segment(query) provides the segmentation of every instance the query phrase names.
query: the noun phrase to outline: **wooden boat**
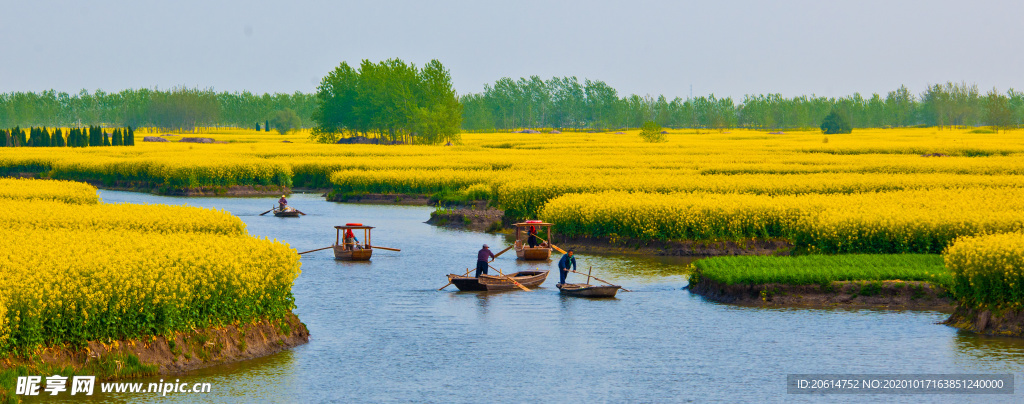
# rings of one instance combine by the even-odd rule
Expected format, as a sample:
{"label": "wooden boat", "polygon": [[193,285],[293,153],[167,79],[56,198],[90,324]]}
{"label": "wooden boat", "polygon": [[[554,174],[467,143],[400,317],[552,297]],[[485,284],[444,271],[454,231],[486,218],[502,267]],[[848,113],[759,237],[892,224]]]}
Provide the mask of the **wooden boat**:
{"label": "wooden boat", "polygon": [[273,211],[274,216],[279,217],[299,217],[300,212],[294,209],[288,210],[289,209],[281,210],[276,207]]}
{"label": "wooden boat", "polygon": [[[370,260],[373,251],[370,238],[370,231],[375,227],[365,226],[360,223],[350,223],[343,226],[335,226],[336,230],[336,242],[332,246],[336,260],[355,261],[365,261]],[[340,241],[340,232],[351,229],[362,229],[364,232],[363,245],[358,245],[358,243],[347,244]]]}
{"label": "wooden boat", "polygon": [[621,287],[617,285],[601,285],[579,284],[560,284],[556,285],[559,289],[561,294],[572,296],[598,298],[613,298]]}
{"label": "wooden boat", "polygon": [[547,240],[551,240],[551,228],[554,224],[538,221],[529,221],[521,223],[516,223],[516,240],[514,245],[516,252],[518,258],[524,260],[547,260],[551,258],[552,249],[547,241],[541,242],[535,247],[530,247],[527,242],[529,238],[529,228],[533,226],[547,229]]}
{"label": "wooden boat", "polygon": [[[519,290],[515,284],[504,277],[499,275],[482,274],[479,278],[454,274],[449,274],[447,279],[461,291],[482,291]],[[537,287],[543,283],[548,275],[550,271],[522,271],[508,274],[506,275],[528,288]]]}

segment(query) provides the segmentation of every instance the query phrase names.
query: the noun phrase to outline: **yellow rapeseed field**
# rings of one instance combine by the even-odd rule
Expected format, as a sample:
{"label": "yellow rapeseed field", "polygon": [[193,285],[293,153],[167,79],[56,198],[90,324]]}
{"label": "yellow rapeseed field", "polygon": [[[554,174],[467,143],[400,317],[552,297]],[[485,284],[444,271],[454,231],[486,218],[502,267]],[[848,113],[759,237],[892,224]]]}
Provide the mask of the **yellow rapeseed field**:
{"label": "yellow rapeseed field", "polygon": [[299,273],[299,256],[286,243],[250,237],[240,219],[222,211],[179,206],[115,204],[98,204],[94,187],[67,181],[0,179],[1,202],[6,208],[0,218],[7,225],[0,234],[0,328],[0,354],[30,354],[40,347],[69,344],[78,346],[90,340],[134,338],[254,320],[279,318],[295,307],[290,288]]}
{"label": "yellow rapeseed field", "polygon": [[945,264],[953,272],[953,292],[963,304],[970,308],[977,308],[993,310],[1021,310],[1024,306],[1024,233],[1003,233],[964,237],[959,239],[949,247],[945,255]]}
{"label": "yellow rapeseed field", "polygon": [[[52,178],[87,180],[108,186],[136,186],[169,192],[189,188],[223,188],[236,186],[332,188],[339,193],[407,193],[432,195],[442,202],[484,197],[515,219],[538,217],[556,199],[560,229],[571,232],[590,227],[585,213],[599,196],[607,192],[671,195],[682,194],[704,195],[709,202],[723,195],[763,195],[756,206],[763,207],[784,195],[809,195],[785,206],[802,206],[834,194],[867,195],[858,209],[844,213],[837,207],[829,212],[830,229],[818,228],[797,234],[819,238],[805,243],[827,251],[854,251],[876,242],[875,234],[923,234],[924,229],[952,229],[949,234],[914,237],[893,250],[932,251],[959,235],[972,234],[941,209],[961,209],[975,224],[983,212],[981,206],[1004,205],[991,190],[1024,188],[1024,138],[1019,131],[993,133],[983,130],[922,128],[856,130],[850,134],[826,136],[817,131],[797,131],[778,134],[751,130],[708,131],[670,130],[667,143],[641,143],[636,130],[622,133],[465,133],[462,144],[450,146],[327,145],[311,143],[304,132],[286,135],[242,129],[207,128],[189,136],[213,137],[219,144],[174,143],[181,135],[165,136],[171,143],[137,142],[135,147],[0,149],[0,172],[35,171]],[[614,194],[628,202],[614,206],[618,214],[641,218],[646,222],[672,223],[681,207],[674,201],[659,209],[629,201],[650,199]],[[690,236],[688,232],[656,231],[619,221],[616,229],[602,223],[603,232],[647,238]],[[903,191],[916,191],[914,212],[936,211],[934,215],[910,212],[897,221],[904,208]],[[947,190],[984,203],[944,206]],[[734,211],[730,214],[739,217],[756,215],[756,211]],[[724,226],[707,234],[732,234]],[[1003,229],[1015,226],[1013,220],[995,226]],[[704,211],[683,209],[686,215],[697,215]],[[875,230],[856,227],[871,222]],[[560,199],[572,193],[581,197]]]}

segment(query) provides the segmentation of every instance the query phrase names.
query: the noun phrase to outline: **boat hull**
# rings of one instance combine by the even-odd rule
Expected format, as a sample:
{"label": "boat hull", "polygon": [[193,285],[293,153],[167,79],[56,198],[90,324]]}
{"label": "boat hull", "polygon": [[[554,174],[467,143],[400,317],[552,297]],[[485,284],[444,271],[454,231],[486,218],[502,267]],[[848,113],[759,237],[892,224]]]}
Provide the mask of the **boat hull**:
{"label": "boat hull", "polygon": [[334,245],[333,247],[335,258],[336,260],[349,261],[366,261],[370,260],[373,250],[370,248],[347,250],[342,246]]}
{"label": "boat hull", "polygon": [[[504,277],[497,275],[482,274],[479,278],[453,274],[449,274],[448,277],[452,284],[456,286],[460,291],[488,291],[515,290],[519,287]],[[509,274],[507,275],[527,288],[539,287],[545,280],[550,271],[522,271]]]}
{"label": "boat hull", "polygon": [[536,247],[532,248],[528,247],[521,247],[516,249],[517,257],[523,260],[546,260],[550,259],[552,249],[545,247]]}
{"label": "boat hull", "polygon": [[575,284],[560,284],[556,286],[559,288],[561,294],[571,296],[597,298],[613,298],[621,287],[617,285],[603,285]]}
{"label": "boat hull", "polygon": [[274,216],[279,217],[299,217],[299,212],[295,211],[274,211]]}

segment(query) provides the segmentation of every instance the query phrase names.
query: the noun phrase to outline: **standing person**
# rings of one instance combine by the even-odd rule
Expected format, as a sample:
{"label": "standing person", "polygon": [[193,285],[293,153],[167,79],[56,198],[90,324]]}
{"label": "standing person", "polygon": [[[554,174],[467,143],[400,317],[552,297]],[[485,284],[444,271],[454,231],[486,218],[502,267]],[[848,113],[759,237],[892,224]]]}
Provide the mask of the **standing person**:
{"label": "standing person", "polygon": [[528,243],[530,248],[534,248],[536,246],[537,242],[537,229],[535,226],[531,225],[528,234],[529,234]]}
{"label": "standing person", "polygon": [[561,259],[558,264],[558,266],[560,273],[560,280],[559,284],[565,284],[567,275],[571,265],[571,271],[576,271],[576,260],[573,255],[574,255],[574,250],[570,248],[564,256]]}
{"label": "standing person", "polygon": [[350,250],[354,250],[358,242],[358,240],[355,236],[351,228],[348,228],[345,233],[345,245],[346,249]]}
{"label": "standing person", "polygon": [[285,197],[285,195],[282,195],[278,202],[279,204],[279,210],[284,211],[288,203]]}
{"label": "standing person", "polygon": [[482,274],[488,274],[488,259],[493,260],[495,256],[489,249],[489,245],[484,244],[481,250],[478,251],[478,256],[476,274],[477,279]]}

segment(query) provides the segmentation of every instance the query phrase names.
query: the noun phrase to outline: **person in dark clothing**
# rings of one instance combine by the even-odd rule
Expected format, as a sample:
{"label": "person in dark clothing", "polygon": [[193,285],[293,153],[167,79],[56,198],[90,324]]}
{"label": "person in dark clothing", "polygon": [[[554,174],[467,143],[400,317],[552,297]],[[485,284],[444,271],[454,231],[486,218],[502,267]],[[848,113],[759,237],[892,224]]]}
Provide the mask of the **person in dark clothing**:
{"label": "person in dark clothing", "polygon": [[278,201],[279,205],[279,210],[285,210],[285,209],[287,205],[287,201],[284,194]]}
{"label": "person in dark clothing", "polygon": [[576,260],[573,255],[575,254],[572,248],[559,260],[558,266],[560,273],[560,284],[565,284],[567,275],[569,270],[576,271]]}
{"label": "person in dark clothing", "polygon": [[488,259],[493,260],[495,256],[489,249],[488,245],[484,244],[481,250],[478,251],[478,257],[476,273],[476,277],[478,277],[482,274],[488,274]]}
{"label": "person in dark clothing", "polygon": [[537,231],[536,227],[531,225],[528,232],[529,235],[528,242],[529,247],[532,248],[536,247],[537,243]]}

